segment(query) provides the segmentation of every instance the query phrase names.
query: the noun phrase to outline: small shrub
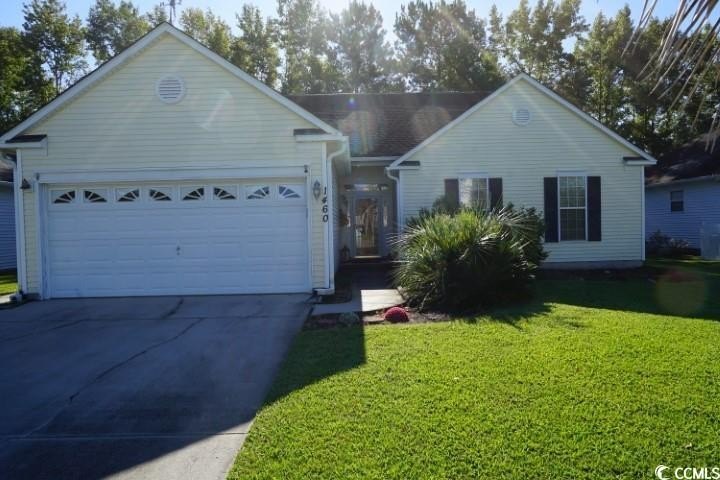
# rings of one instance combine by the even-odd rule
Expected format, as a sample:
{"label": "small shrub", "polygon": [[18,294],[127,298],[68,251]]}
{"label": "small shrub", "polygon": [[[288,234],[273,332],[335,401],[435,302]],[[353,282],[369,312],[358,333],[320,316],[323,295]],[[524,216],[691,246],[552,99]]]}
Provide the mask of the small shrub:
{"label": "small shrub", "polygon": [[406,310],[400,307],[392,307],[384,313],[384,319],[392,323],[402,323],[409,322],[409,318],[408,314]]}
{"label": "small shrub", "polygon": [[659,229],[649,237],[646,243],[646,250],[649,255],[674,258],[679,257],[687,253],[690,249],[689,243],[682,239],[676,239],[664,234]]}
{"label": "small shrub", "polygon": [[496,211],[462,210],[453,215],[436,211],[425,213],[412,221],[395,242],[401,262],[394,273],[395,282],[411,304],[421,309],[434,308],[449,310],[463,310],[500,303],[527,295],[537,267],[546,257],[541,241],[544,230],[543,222],[533,209],[517,209],[510,206]]}

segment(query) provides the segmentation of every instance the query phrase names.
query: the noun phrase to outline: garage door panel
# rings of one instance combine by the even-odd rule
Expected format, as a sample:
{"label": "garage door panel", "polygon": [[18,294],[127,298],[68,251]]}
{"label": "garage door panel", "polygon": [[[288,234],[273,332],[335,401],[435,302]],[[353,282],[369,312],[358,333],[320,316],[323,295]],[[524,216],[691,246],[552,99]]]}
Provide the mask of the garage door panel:
{"label": "garage door panel", "polygon": [[[61,204],[51,202],[59,195],[51,194],[47,214],[48,249],[46,262],[50,295],[55,297],[234,293],[300,292],[309,290],[309,272],[306,199],[287,201],[279,197],[277,184],[269,181],[256,182],[271,186],[272,195],[265,199],[247,201],[242,193],[236,199],[219,201],[211,198],[189,201],[180,200],[178,194],[184,186],[163,184],[174,200],[165,202],[153,201],[146,196],[152,185],[104,186],[100,189],[106,193],[129,188],[142,190],[141,198],[130,202],[117,202],[117,195],[109,195],[109,201],[101,204],[80,203],[83,186],[67,186],[65,190],[75,190],[78,201]],[[232,189],[241,193],[246,182],[238,180]],[[206,192],[212,192],[210,185],[205,185]]]}

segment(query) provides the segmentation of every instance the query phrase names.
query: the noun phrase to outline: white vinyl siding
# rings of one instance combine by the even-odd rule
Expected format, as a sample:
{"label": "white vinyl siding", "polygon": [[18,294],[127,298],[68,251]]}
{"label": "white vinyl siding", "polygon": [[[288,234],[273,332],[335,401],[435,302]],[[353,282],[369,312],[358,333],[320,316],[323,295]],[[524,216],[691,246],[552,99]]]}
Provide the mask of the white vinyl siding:
{"label": "white vinyl siding", "polygon": [[[646,193],[646,237],[650,237],[654,232],[659,231],[673,238],[687,240],[691,248],[700,248],[700,233],[703,223],[711,225],[720,225],[720,182],[708,180],[699,182],[692,182],[681,184],[647,188]],[[669,192],[683,190],[683,212],[672,212],[670,204],[671,196]]]}
{"label": "white vinyl siding", "polygon": [[[26,133],[48,135],[48,150],[22,150],[23,177],[32,180],[37,172],[107,171],[116,170],[245,168],[307,166],[311,181],[322,180],[322,143],[296,143],[292,130],[315,126],[202,55],[169,35],[162,35],[159,39],[97,84]],[[38,223],[36,216],[36,188],[24,193],[28,284],[29,293],[39,293]],[[326,240],[320,202],[313,201],[310,222],[312,288],[325,288]],[[186,94],[180,103],[168,105],[158,99],[155,90],[157,80],[168,74],[179,75],[185,83]]]}
{"label": "white vinyl siding", "polygon": [[[489,177],[501,177],[503,181],[503,201],[518,206],[535,207],[541,214],[544,208],[543,177],[558,177],[562,171],[582,170],[586,176],[601,176],[602,242],[581,241],[548,243],[544,246],[549,253],[548,262],[633,261],[642,259],[642,167],[623,165],[623,157],[636,154],[585,121],[525,81],[519,81],[412,156],[411,160],[421,162],[419,170],[401,170],[403,188],[404,220],[417,214],[421,208],[429,208],[435,199],[444,194],[444,178],[460,178],[463,172],[481,171]],[[517,126],[512,119],[512,112],[518,108],[528,108],[533,116],[527,126]]]}
{"label": "white vinyl siding", "polygon": [[0,270],[16,268],[16,245],[14,207],[14,193],[12,185],[0,185]]}

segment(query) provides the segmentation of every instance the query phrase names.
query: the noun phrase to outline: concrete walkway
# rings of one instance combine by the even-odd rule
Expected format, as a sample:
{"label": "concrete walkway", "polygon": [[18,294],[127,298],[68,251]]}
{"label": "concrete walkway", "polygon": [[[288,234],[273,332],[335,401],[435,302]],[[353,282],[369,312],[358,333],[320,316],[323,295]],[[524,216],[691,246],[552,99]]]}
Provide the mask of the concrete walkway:
{"label": "concrete walkway", "polygon": [[404,300],[396,289],[365,289],[353,288],[353,297],[351,301],[337,304],[318,304],[313,309],[312,315],[318,315],[335,314],[351,312],[371,312],[386,309],[395,306],[403,304]]}
{"label": "concrete walkway", "polygon": [[404,300],[397,290],[389,286],[387,270],[376,266],[355,267],[351,273],[353,286],[352,291],[352,298],[349,302],[334,304],[317,304],[313,309],[312,315],[323,315],[353,312],[372,312],[403,304]]}

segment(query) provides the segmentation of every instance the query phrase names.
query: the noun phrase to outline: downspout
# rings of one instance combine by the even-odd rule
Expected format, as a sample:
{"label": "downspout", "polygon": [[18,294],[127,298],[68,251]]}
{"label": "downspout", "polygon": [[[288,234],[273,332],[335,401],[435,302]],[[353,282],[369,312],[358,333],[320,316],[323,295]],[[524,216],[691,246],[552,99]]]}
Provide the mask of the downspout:
{"label": "downspout", "polygon": [[325,284],[328,289],[317,290],[318,295],[331,295],[335,293],[334,268],[335,260],[334,241],[333,237],[335,217],[334,192],[334,179],[332,175],[332,163],[335,159],[349,151],[349,143],[347,137],[344,138],[339,149],[329,155],[324,166],[324,180],[327,190],[328,222],[325,223],[326,244],[328,245],[325,266]]}
{"label": "downspout", "polygon": [[397,216],[396,223],[398,227],[398,235],[404,223],[402,199],[401,184],[400,174],[398,170],[397,176],[393,176],[389,167],[385,167],[385,175],[390,179],[394,181],[396,185],[396,204]]}

